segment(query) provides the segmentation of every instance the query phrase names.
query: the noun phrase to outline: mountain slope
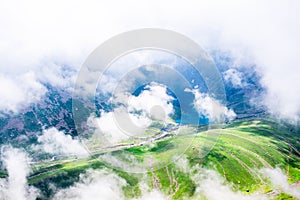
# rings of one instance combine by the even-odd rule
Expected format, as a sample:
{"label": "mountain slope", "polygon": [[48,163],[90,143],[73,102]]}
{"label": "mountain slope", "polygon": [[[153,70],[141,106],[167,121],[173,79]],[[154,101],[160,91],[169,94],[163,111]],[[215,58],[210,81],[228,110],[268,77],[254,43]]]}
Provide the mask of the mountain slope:
{"label": "mountain slope", "polygon": [[[185,134],[175,136],[165,137],[151,144],[140,145],[132,147],[124,146],[124,149],[113,149],[96,153],[89,158],[82,159],[72,158],[62,160],[43,162],[32,165],[33,173],[28,179],[29,183],[41,189],[45,199],[49,198],[54,192],[49,185],[54,185],[58,188],[66,188],[72,185],[80,179],[79,175],[89,169],[99,170],[102,169],[108,169],[122,178],[126,180],[127,184],[123,189],[126,197],[137,197],[141,195],[140,181],[149,183],[150,188],[155,188],[161,191],[167,196],[176,199],[195,195],[197,184],[194,177],[198,173],[205,169],[212,169],[216,171],[228,182],[232,184],[231,188],[235,191],[241,191],[242,193],[249,194],[258,192],[263,194],[267,194],[272,199],[277,197],[281,199],[288,197],[281,189],[275,188],[266,178],[263,174],[260,169],[280,167],[287,176],[290,184],[297,185],[300,179],[300,174],[299,133],[287,126],[263,119],[250,119],[232,123],[223,128],[210,130],[203,132],[198,132],[196,128],[187,126],[182,128]],[[122,158],[125,153],[143,162],[146,157],[150,156],[163,164],[150,170],[145,174],[125,172],[119,168],[113,167],[102,159],[104,155],[118,158]],[[177,157],[173,163],[169,163],[170,159],[174,159],[174,149],[178,152],[178,148],[189,146],[181,155],[176,155]],[[187,164],[181,164],[182,159],[185,159]],[[209,142],[214,144],[212,148]]]}

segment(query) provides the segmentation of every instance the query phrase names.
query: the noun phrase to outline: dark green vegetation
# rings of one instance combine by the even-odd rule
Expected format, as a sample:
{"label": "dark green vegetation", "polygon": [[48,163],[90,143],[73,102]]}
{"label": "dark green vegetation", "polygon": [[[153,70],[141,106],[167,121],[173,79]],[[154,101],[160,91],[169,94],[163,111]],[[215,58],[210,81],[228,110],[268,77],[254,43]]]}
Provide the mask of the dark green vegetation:
{"label": "dark green vegetation", "polygon": [[[210,130],[205,132],[197,133],[195,128],[185,126],[177,137],[167,137],[157,141],[150,145],[143,145],[126,148],[122,151],[119,149],[110,153],[117,155],[121,152],[136,157],[139,162],[143,162],[144,158],[150,155],[162,163],[167,163],[174,156],[174,152],[184,152],[184,156],[188,159],[190,169],[197,166],[204,168],[214,169],[229,182],[232,183],[234,190],[238,190],[246,194],[255,192],[268,193],[274,189],[271,185],[262,175],[258,170],[262,168],[272,168],[279,167],[288,175],[290,185],[300,180],[300,156],[299,151],[300,147],[299,136],[299,132],[289,126],[278,125],[278,123],[262,119],[252,119],[232,123],[224,128]],[[33,165],[33,173],[28,179],[29,184],[33,185],[41,189],[45,199],[51,196],[53,192],[49,186],[50,183],[60,188],[65,188],[70,186],[75,182],[79,180],[79,175],[88,169],[98,170],[107,168],[115,173],[127,182],[127,186],[123,187],[124,195],[129,198],[141,196],[141,191],[139,187],[139,183],[143,178],[144,182],[145,175],[125,172],[115,169],[99,160],[95,155],[90,158],[44,162]],[[193,196],[197,187],[196,183],[192,181],[192,172],[183,172],[176,163],[170,163],[158,169],[150,170],[147,174],[147,181],[150,187],[159,189],[165,193],[168,197],[175,199],[180,199]],[[293,199],[292,197],[279,191],[277,195],[272,199]],[[5,177],[5,171],[0,175]],[[215,144],[211,149],[210,143]],[[98,153],[97,155],[106,154],[104,153]]]}

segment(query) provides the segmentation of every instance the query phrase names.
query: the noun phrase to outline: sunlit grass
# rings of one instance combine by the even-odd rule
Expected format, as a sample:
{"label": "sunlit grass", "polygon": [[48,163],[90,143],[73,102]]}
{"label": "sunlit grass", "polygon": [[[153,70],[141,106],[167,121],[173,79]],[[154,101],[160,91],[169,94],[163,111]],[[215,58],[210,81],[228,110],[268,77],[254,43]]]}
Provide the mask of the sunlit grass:
{"label": "sunlit grass", "polygon": [[[259,172],[259,169],[267,167],[270,168],[279,166],[288,176],[290,184],[300,180],[300,162],[299,155],[290,147],[299,148],[296,142],[290,143],[297,136],[295,133],[290,135],[291,138],[287,138],[287,129],[279,127],[272,122],[261,120],[247,120],[242,122],[236,122],[224,129],[217,129],[204,132],[197,132],[195,128],[186,126],[176,132],[177,137],[172,136],[158,140],[148,144],[131,147],[127,147],[121,150],[107,150],[97,155],[104,155],[108,153],[117,157],[126,162],[130,162],[127,157],[132,156],[142,165],[147,166],[148,157],[159,164],[157,169],[154,169],[153,173],[148,172],[148,178],[147,182],[151,185],[151,180],[154,173],[159,179],[162,189],[166,195],[170,195],[171,191],[175,192],[175,188],[170,189],[170,182],[170,178],[166,171],[166,165],[170,174],[173,169],[174,174],[177,179],[180,186],[176,193],[172,194],[173,198],[178,199],[190,196],[194,193],[196,186],[191,179],[191,173],[182,173],[172,162],[175,156],[185,155],[189,161],[190,167],[197,166],[216,170],[226,180],[232,184],[234,189],[247,193],[251,193],[259,190],[265,192],[272,190],[272,186],[267,183]],[[96,155],[90,158],[54,161],[45,163],[40,163],[33,166],[34,171],[31,177],[29,177],[29,183],[38,185],[41,181],[56,181],[71,178],[85,172],[88,169],[99,170],[97,169],[107,168],[111,169],[112,167],[101,162]],[[137,197],[141,195],[139,184],[142,176],[113,169],[113,172],[125,179],[128,184],[122,189],[127,197]],[[281,197],[286,197],[284,193]]]}

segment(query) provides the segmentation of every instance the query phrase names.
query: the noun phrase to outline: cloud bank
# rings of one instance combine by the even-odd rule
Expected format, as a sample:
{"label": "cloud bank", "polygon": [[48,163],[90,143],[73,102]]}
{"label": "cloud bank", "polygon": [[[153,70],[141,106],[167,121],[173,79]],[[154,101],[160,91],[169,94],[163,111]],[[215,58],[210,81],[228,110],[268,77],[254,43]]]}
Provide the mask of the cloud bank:
{"label": "cloud bank", "polygon": [[[263,102],[273,114],[283,117],[298,119],[300,110],[300,93],[298,88],[300,84],[298,76],[300,72],[299,63],[300,29],[298,24],[300,2],[296,0],[290,0],[283,2],[279,0],[271,1],[261,1],[255,0],[242,2],[231,0],[225,2],[220,0],[206,1],[196,1],[175,2],[170,0],[162,2],[156,0],[146,3],[135,0],[128,2],[111,1],[105,4],[92,0],[87,2],[69,1],[64,2],[54,1],[43,3],[32,0],[25,2],[15,0],[3,2],[0,10],[0,25],[1,29],[0,40],[0,71],[3,76],[10,75],[12,81],[17,77],[29,71],[40,72],[47,78],[46,70],[40,70],[55,63],[60,66],[71,66],[77,70],[86,57],[94,48],[113,35],[129,30],[147,27],[166,28],[183,33],[197,42],[210,52],[219,52],[232,58],[232,66],[236,67],[253,65],[262,78],[261,83],[266,91]],[[57,84],[62,80],[53,80]],[[30,87],[23,91],[30,92]],[[65,72],[60,69],[59,74]],[[14,105],[11,110],[15,110]],[[121,9],[125,7],[129,9]]]}
{"label": "cloud bank", "polygon": [[236,88],[239,88],[247,86],[247,83],[243,80],[243,76],[242,73],[235,69],[229,69],[223,73],[223,75],[225,82],[231,83],[232,86]]}
{"label": "cloud bank", "polygon": [[28,186],[27,180],[27,176],[28,176],[31,170],[29,164],[29,159],[26,153],[18,149],[13,148],[8,146],[9,147],[3,147],[2,150],[1,160],[4,164],[4,166],[7,170],[8,174],[8,179],[0,179],[0,199],[13,200],[35,200],[39,193],[37,189],[31,186]]}
{"label": "cloud bank", "polygon": [[102,170],[100,171],[87,171],[87,174],[82,174],[79,181],[69,188],[58,191],[55,195],[53,199],[54,200],[68,199],[69,200],[98,200],[99,198],[107,200],[109,199],[114,200],[125,199],[122,189],[123,186],[126,186],[126,181],[110,171]]}
{"label": "cloud bank", "polygon": [[90,154],[88,152],[83,146],[78,139],[73,139],[70,135],[66,135],[64,132],[60,131],[53,127],[45,130],[43,130],[42,135],[39,135],[37,140],[39,144],[33,147],[36,151],[41,150],[44,152],[54,155],[73,156],[86,157]]}
{"label": "cloud bank", "polygon": [[195,97],[194,102],[194,106],[198,113],[203,115],[207,117],[211,122],[217,123],[224,122],[224,120],[233,120],[236,116],[235,112],[231,109],[228,109],[227,107],[223,105],[217,100],[207,94],[199,92],[199,90],[195,89],[191,91],[187,89],[186,92],[191,92],[193,93]]}
{"label": "cloud bank", "polygon": [[168,94],[166,86],[153,82],[148,85],[146,85],[144,90],[139,94],[137,96],[125,93],[119,94],[110,100],[115,106],[114,110],[109,112],[101,111],[100,117],[90,116],[87,123],[94,133],[95,136],[101,137],[105,140],[109,141],[111,144],[115,144],[123,140],[133,137],[146,136],[143,131],[150,126],[153,122],[158,121],[167,124],[172,121],[170,116],[174,111],[172,103],[173,97]]}
{"label": "cloud bank", "polygon": [[0,111],[7,113],[16,113],[20,111],[23,107],[39,101],[44,94],[46,93],[47,89],[38,81],[36,76],[33,72],[29,72],[15,77],[9,77],[11,76],[4,75],[0,73]]}

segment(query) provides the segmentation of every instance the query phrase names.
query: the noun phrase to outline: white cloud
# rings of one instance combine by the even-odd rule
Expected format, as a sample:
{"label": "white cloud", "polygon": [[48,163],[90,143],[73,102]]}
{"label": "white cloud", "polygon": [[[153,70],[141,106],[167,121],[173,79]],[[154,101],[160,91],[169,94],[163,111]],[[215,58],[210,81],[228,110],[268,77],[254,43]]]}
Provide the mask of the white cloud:
{"label": "white cloud", "polygon": [[270,181],[274,188],[281,190],[285,193],[289,194],[299,199],[300,197],[300,192],[299,188],[290,186],[290,185],[288,182],[288,178],[283,172],[280,168],[271,169],[267,168],[260,170],[263,175],[264,176]]}
{"label": "white cloud", "polygon": [[235,119],[236,115],[234,111],[221,104],[220,102],[206,94],[202,93],[201,93],[197,90],[193,90],[191,91],[187,89],[186,92],[192,92],[195,96],[194,102],[194,106],[198,113],[201,114],[205,115],[210,121],[215,122],[222,122],[226,119],[230,120]]}
{"label": "white cloud", "polygon": [[217,200],[221,199],[226,200],[259,200],[268,199],[263,195],[254,194],[248,195],[243,194],[240,192],[236,191],[235,192],[227,182],[218,174],[214,171],[212,170],[202,169],[198,169],[199,173],[198,173],[193,176],[193,180],[197,185],[195,197],[201,198],[205,197],[210,200]]}
{"label": "white cloud", "polygon": [[166,121],[168,120],[168,116],[174,112],[172,103],[169,101],[173,101],[173,97],[167,94],[167,91],[166,86],[158,84],[154,82],[151,83],[144,88],[147,89],[143,91],[140,95],[136,96],[132,96],[129,98],[128,105],[128,111],[131,112],[137,112],[141,111],[146,113],[146,115],[153,119],[159,120]]}
{"label": "white cloud", "polygon": [[[93,77],[93,73],[89,71],[92,81],[89,78],[87,85],[91,82],[98,81],[98,90],[103,94],[112,94],[115,90],[117,86],[120,87],[120,83],[124,84],[123,87],[128,88],[132,87],[132,81],[127,79],[126,81],[121,82],[124,77],[130,75],[136,78],[140,78],[142,77],[146,79],[148,75],[147,72],[155,72],[157,69],[150,65],[155,64],[159,64],[173,68],[178,63],[176,63],[179,58],[178,56],[159,50],[146,49],[144,50],[140,50],[134,51],[122,56],[113,62],[101,77],[99,81],[97,77]],[[146,72],[139,71],[138,68],[143,66]],[[94,90],[89,90],[89,88],[85,88],[89,93],[94,94]]]}
{"label": "white cloud", "polygon": [[56,64],[49,63],[48,65],[45,64],[44,66],[37,71],[36,70],[38,80],[43,83],[52,85],[54,87],[58,87],[67,89],[71,89],[73,86],[75,82],[76,75],[76,71],[72,68],[68,68],[64,69],[64,66]]}
{"label": "white cloud", "polygon": [[83,146],[78,139],[74,139],[69,135],[64,134],[64,132],[60,131],[59,132],[55,127],[44,130],[43,131],[42,135],[38,135],[38,140],[39,144],[34,146],[35,151],[36,150],[41,150],[47,153],[49,153],[55,155],[62,155],[67,156],[74,155],[82,157],[85,157],[89,155],[88,152]]}
{"label": "white cloud", "polygon": [[[106,170],[94,171],[90,170],[85,173],[80,175],[80,181],[75,184],[69,188],[60,190],[55,194],[53,200],[65,199],[68,200],[92,200],[96,199],[111,200],[115,199],[118,200],[122,199],[126,199],[123,193],[122,187],[127,185],[126,181],[115,174],[111,171]],[[135,200],[148,200],[152,199],[163,200],[168,199],[161,191],[157,190],[151,190],[147,191],[143,191],[142,196]]]}
{"label": "white cloud", "polygon": [[94,48],[113,35],[129,30],[147,27],[165,28],[177,31],[187,35],[209,50],[218,50],[229,54],[233,59],[233,66],[256,64],[258,72],[262,75],[262,84],[267,90],[264,103],[275,113],[287,117],[296,117],[300,111],[300,94],[298,89],[300,69],[298,65],[299,61],[299,42],[300,29],[298,24],[299,12],[299,1],[291,0],[283,2],[279,0],[271,1],[242,1],[230,0],[225,2],[220,0],[175,2],[170,0],[162,2],[157,0],[145,3],[137,0],[128,2],[112,1],[106,3],[95,1],[82,2],[76,1],[57,1],[41,2],[33,0],[25,2],[16,0],[2,2],[0,10],[0,25],[1,29],[0,40],[0,72],[14,74],[25,74],[28,70],[37,71],[47,63],[57,63],[77,67],[81,65],[86,57]]}
{"label": "white cloud", "polygon": [[122,187],[126,185],[126,181],[110,171],[101,170],[99,171],[89,171],[88,170],[86,174],[82,174],[79,181],[69,188],[58,191],[55,195],[53,199],[54,200],[66,199],[69,200],[96,200],[100,199],[107,200],[114,200],[125,199],[122,189]]}
{"label": "white cloud", "polygon": [[169,101],[173,100],[173,97],[167,94],[167,90],[166,86],[152,82],[137,96],[125,93],[118,94],[116,97],[111,100],[116,106],[112,112],[106,112],[102,111],[100,117],[90,116],[87,123],[94,133],[95,136],[111,143],[109,144],[115,144],[123,140],[125,140],[131,137],[146,136],[144,130],[152,124],[153,120],[157,120],[166,124],[171,121],[170,115],[174,112],[172,103]]}
{"label": "white cloud", "polygon": [[39,193],[37,189],[31,186],[28,186],[27,181],[27,177],[31,171],[28,163],[29,159],[26,154],[21,150],[3,146],[2,150],[2,155],[1,159],[8,173],[8,179],[0,179],[0,198],[8,200],[35,200]]}
{"label": "white cloud", "polygon": [[141,136],[145,133],[143,131],[152,123],[151,119],[144,115],[140,115],[136,114],[128,113],[127,109],[123,107],[119,107],[114,109],[114,111],[110,112],[106,112],[102,111],[100,117],[96,117],[92,115],[87,119],[87,124],[91,132],[93,133],[92,140],[97,140],[102,147],[107,146],[114,145],[120,142],[128,139],[131,137],[136,137]]}
{"label": "white cloud", "polygon": [[7,113],[15,113],[26,106],[32,103],[36,103],[45,94],[47,90],[42,84],[37,81],[37,78],[33,72],[29,72],[24,74],[12,77],[7,76],[0,73],[0,111]]}
{"label": "white cloud", "polygon": [[242,73],[235,69],[229,69],[223,73],[223,76],[226,82],[231,83],[233,87],[237,88],[246,86],[248,84],[243,80]]}
{"label": "white cloud", "polygon": [[[104,145],[115,144],[123,140],[125,140],[129,138],[129,136],[124,133],[118,126],[118,125],[115,121],[114,112],[101,112],[101,117],[98,118],[94,116],[90,116],[88,119],[87,125],[93,130],[94,139],[97,137],[101,145]],[[109,143],[104,142],[109,140]],[[117,113],[120,114],[122,113]]]}

